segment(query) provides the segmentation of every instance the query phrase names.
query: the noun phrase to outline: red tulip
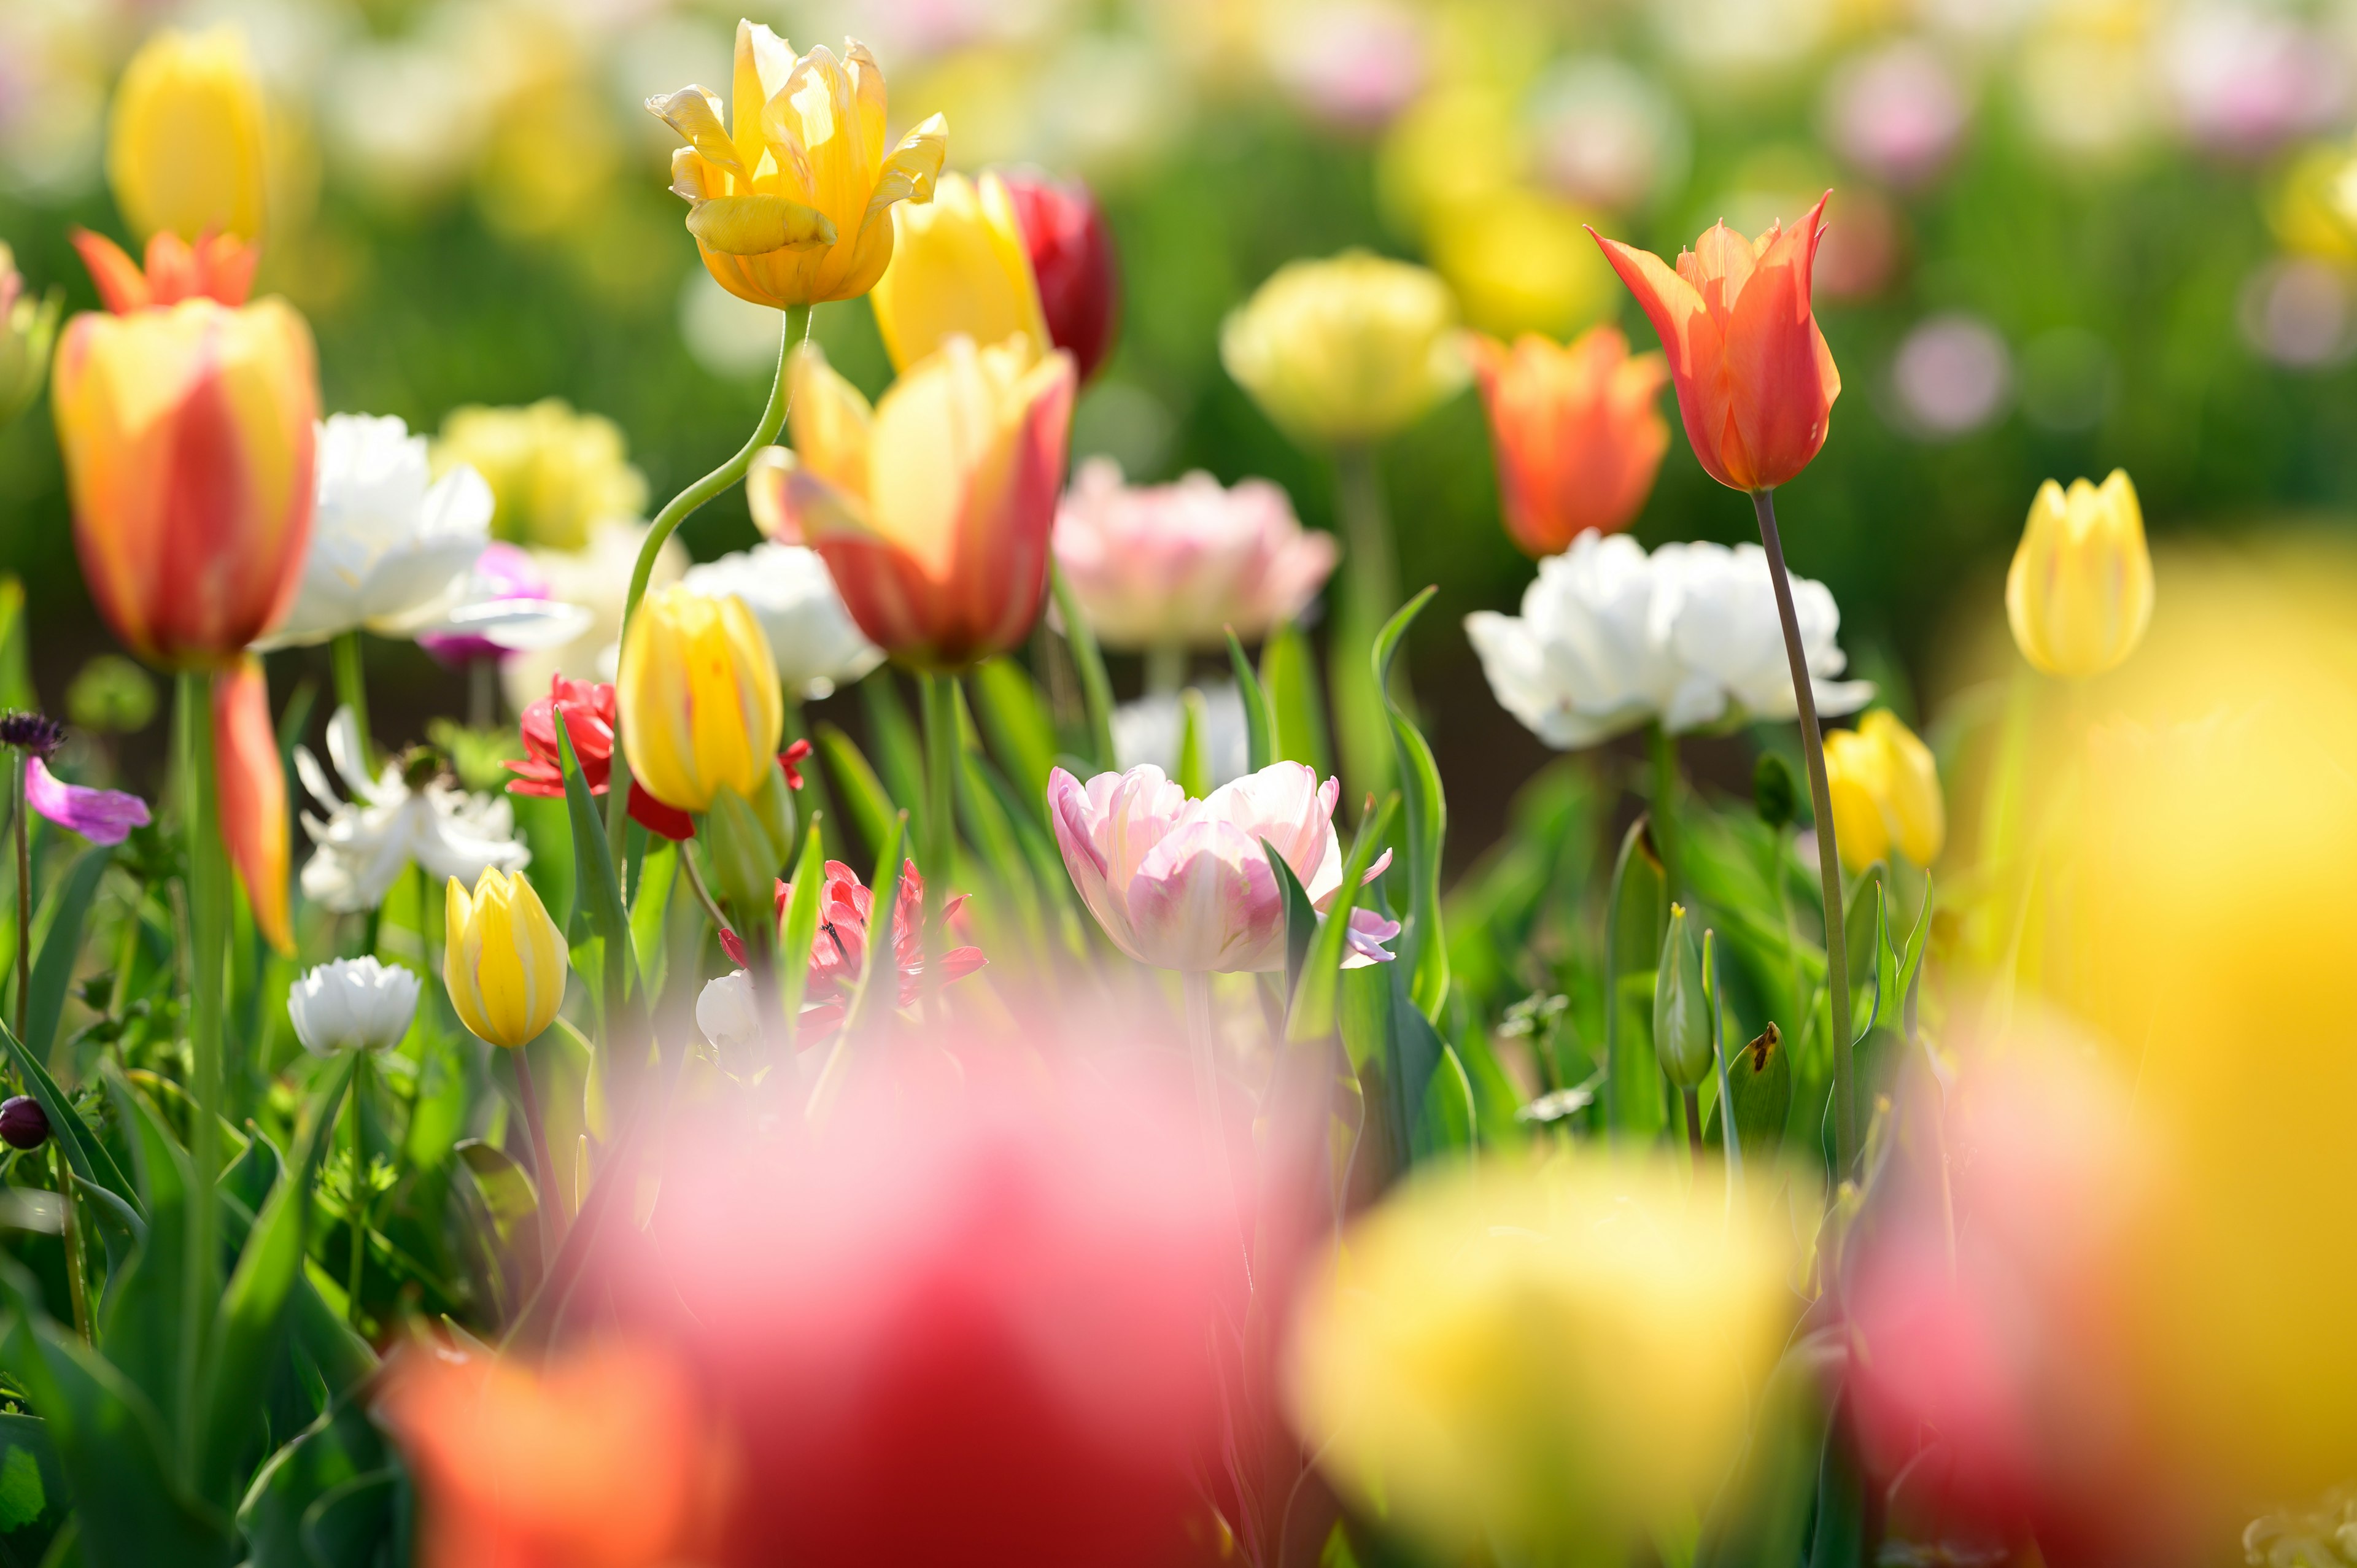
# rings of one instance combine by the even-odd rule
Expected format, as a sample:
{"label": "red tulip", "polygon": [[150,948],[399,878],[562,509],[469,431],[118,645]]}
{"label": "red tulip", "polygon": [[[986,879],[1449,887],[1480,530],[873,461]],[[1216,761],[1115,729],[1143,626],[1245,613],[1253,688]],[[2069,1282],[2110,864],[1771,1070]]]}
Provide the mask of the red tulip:
{"label": "red tulip", "polygon": [[[522,717],[519,731],[528,757],[523,760],[505,763],[518,777],[508,782],[511,794],[562,799],[565,790],[554,717],[561,707],[584,780],[594,796],[608,790],[617,714],[616,689],[611,683],[573,680],[558,675],[552,677],[550,694],[529,704]],[[690,814],[662,802],[632,780],[628,805],[629,815],[650,831],[675,842],[694,837],[694,826]]]}
{"label": "red tulip", "polygon": [[279,952],[294,951],[290,910],[290,823],[285,769],[268,705],[265,674],[260,660],[250,654],[212,679],[212,717],[221,828],[239,875],[245,887],[256,926]]}
{"label": "red tulip", "polygon": [[[873,894],[847,864],[826,861],[819,912],[819,928],[813,938],[807,972],[800,1036],[806,1043],[838,1026],[845,1016],[862,969],[873,908]],[[893,929],[899,1004],[905,1007],[917,1001],[924,985],[925,969],[921,919],[923,880],[913,861],[904,861],[896,896]],[[981,949],[968,944],[943,953],[942,984],[980,970],[985,961]],[[948,897],[942,912],[945,922],[955,923],[968,896],[961,894]],[[776,913],[782,920],[792,889],[790,881],[776,882]],[[807,755],[808,742],[794,743]]]}
{"label": "red tulip", "polygon": [[1792,230],[1773,225],[1756,241],[1748,241],[1718,223],[1679,256],[1675,271],[1652,253],[1596,235],[1607,257],[1647,313],[1664,346],[1688,439],[1706,469],[1723,484],[1744,492],[1771,489],[1792,479],[1814,457],[1825,439],[1829,410],[1840,392],[1840,376],[1812,312],[1811,275],[1829,191]]}
{"label": "red tulip", "polygon": [[1534,557],[1561,553],[1582,532],[1613,532],[1628,526],[1649,495],[1668,442],[1668,430],[1654,403],[1668,370],[1661,354],[1631,355],[1620,330],[1608,326],[1592,328],[1566,348],[1535,334],[1525,334],[1511,348],[1485,336],[1469,338],[1470,356],[1491,427],[1505,523],[1518,545]]}
{"label": "red tulip", "polygon": [[1119,274],[1110,234],[1101,209],[1088,188],[1078,180],[1054,181],[1035,173],[1002,174],[1028,252],[1040,303],[1053,345],[1072,354],[1082,382],[1092,377],[1110,352],[1117,332],[1120,300]]}

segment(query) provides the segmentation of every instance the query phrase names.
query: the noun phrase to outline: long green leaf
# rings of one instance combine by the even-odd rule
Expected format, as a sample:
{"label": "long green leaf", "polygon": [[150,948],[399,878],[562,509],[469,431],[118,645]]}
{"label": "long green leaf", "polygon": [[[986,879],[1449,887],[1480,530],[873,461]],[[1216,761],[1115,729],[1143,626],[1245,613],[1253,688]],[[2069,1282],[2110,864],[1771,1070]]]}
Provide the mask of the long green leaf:
{"label": "long green leaf", "polygon": [[803,846],[791,874],[790,897],[780,923],[779,981],[788,1059],[799,1047],[798,1029],[813,945],[816,938],[825,857],[819,822],[813,819],[805,835]]}
{"label": "long green leaf", "polygon": [[569,727],[560,722],[555,726],[565,785],[568,817],[575,849],[576,897],[602,947],[600,990],[608,1043],[637,1022],[628,1012],[631,969],[631,932],[602,817],[589,789],[570,739]]}
{"label": "long green leaf", "polygon": [[5,1024],[0,1021],[0,1041],[34,1098],[40,1105],[74,1172],[83,1182],[108,1189],[144,1219],[146,1211],[131,1182],[74,1108],[70,1098],[61,1090],[41,1061],[26,1048]]}
{"label": "long green leaf", "polygon": [[13,1567],[41,1563],[59,1528],[71,1514],[72,1498],[46,1423],[34,1415],[0,1413],[0,1561]]}
{"label": "long green leaf", "polygon": [[1273,628],[1263,642],[1260,673],[1273,723],[1272,755],[1275,759],[1305,763],[1323,777],[1332,772],[1324,704],[1318,690],[1318,674],[1306,638],[1297,627],[1287,621]]}
{"label": "long green leaf", "polygon": [[820,723],[815,731],[820,754],[846,809],[857,826],[865,845],[872,852],[881,849],[898,808],[872,767],[853,738],[833,724]]}
{"label": "long green leaf", "polygon": [[1297,1041],[1325,1037],[1336,1028],[1336,1006],[1340,966],[1349,953],[1348,929],[1363,880],[1398,806],[1397,792],[1388,796],[1375,813],[1360,824],[1331,904],[1322,916],[1304,959],[1300,983],[1295,990],[1287,1015],[1286,1038]]}
{"label": "long green leaf", "polygon": [[1449,987],[1448,955],[1441,922],[1440,874],[1447,815],[1441,779],[1430,746],[1408,714],[1390,693],[1389,674],[1406,631],[1437,591],[1429,585],[1394,615],[1379,633],[1371,653],[1375,689],[1384,695],[1405,809],[1409,896],[1405,902],[1398,960],[1408,970],[1413,1000],[1428,1019],[1437,1022]]}
{"label": "long green leaf", "polygon": [[[193,1371],[202,1343],[190,1337],[202,1329],[188,1323],[188,1209],[193,1181],[189,1159],[150,1101],[111,1067],[104,1069],[106,1088],[131,1152],[148,1222],[148,1235],[127,1266],[109,1282],[100,1315],[100,1337],[113,1366],[142,1391],[171,1431],[178,1434],[194,1412],[184,1397],[183,1371]],[[218,1299],[217,1259],[202,1259],[203,1302],[208,1307]],[[198,1380],[190,1375],[184,1385],[188,1397],[198,1394]]]}
{"label": "long green leaf", "polygon": [[1405,967],[1397,961],[1383,966],[1390,994],[1385,1047],[1384,1076],[1393,1135],[1409,1160],[1422,1160],[1434,1154],[1424,1108],[1447,1049],[1431,1023],[1411,1001]]}
{"label": "long green leaf", "polygon": [[[319,1568],[303,1541],[305,1515],[318,1501],[354,1478],[382,1473],[389,1462],[388,1445],[359,1399],[339,1398],[311,1425],[273,1455],[259,1470],[239,1510],[238,1522],[250,1545],[249,1568]],[[332,1568],[374,1568],[381,1559],[372,1543],[368,1552],[347,1559],[330,1559]]]}
{"label": "long green leaf", "polygon": [[1261,842],[1264,853],[1281,890],[1284,903],[1286,951],[1285,972],[1285,993],[1288,1012],[1301,987],[1310,949],[1319,925],[1315,908],[1298,876],[1272,843],[1265,838]]}
{"label": "long green leaf", "polygon": [[1243,707],[1247,736],[1247,770],[1257,773],[1276,759],[1275,746],[1275,725],[1267,694],[1232,628],[1224,628],[1232,666]]}
{"label": "long green leaf", "polygon": [[1060,568],[1051,565],[1051,588],[1058,613],[1082,685],[1092,756],[1090,759],[1100,772],[1117,768],[1111,729],[1111,717],[1114,706],[1111,683],[1095,635]]}
{"label": "long green leaf", "polygon": [[1048,705],[1028,672],[1012,658],[999,656],[985,661],[973,671],[969,684],[980,724],[1005,769],[1022,785],[1027,797],[1034,803],[1030,813],[1046,826],[1045,790],[1058,748],[1054,723]]}
{"label": "long green leaf", "polygon": [[859,682],[866,719],[870,751],[895,803],[911,813],[910,832],[914,843],[920,844],[930,842],[926,834],[927,795],[924,753],[919,732],[898,687],[891,666],[886,664]]}
{"label": "long green leaf", "polygon": [[58,903],[32,969],[27,1012],[27,1047],[44,1060],[50,1055],[75,962],[81,949],[91,908],[113,853],[111,845],[92,847],[77,858],[62,883]]}

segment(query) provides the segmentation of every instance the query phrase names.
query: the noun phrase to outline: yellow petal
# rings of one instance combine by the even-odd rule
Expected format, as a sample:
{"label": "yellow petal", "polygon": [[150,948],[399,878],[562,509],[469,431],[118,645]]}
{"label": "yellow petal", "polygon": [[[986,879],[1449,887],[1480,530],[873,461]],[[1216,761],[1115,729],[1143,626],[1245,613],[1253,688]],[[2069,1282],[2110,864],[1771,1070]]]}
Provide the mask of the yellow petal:
{"label": "yellow petal", "polygon": [[716,252],[737,255],[759,255],[781,250],[834,244],[836,235],[834,226],[823,213],[772,195],[716,197],[697,204],[688,215],[687,226],[701,242]]}
{"label": "yellow petal", "polygon": [[678,133],[697,154],[717,167],[743,176],[749,174],[726,132],[720,118],[721,104],[716,96],[700,86],[691,85],[665,97],[647,99],[647,108]]}
{"label": "yellow petal", "polygon": [[791,404],[789,425],[792,445],[802,466],[836,489],[862,499],[866,495],[873,413],[865,395],[831,368],[817,343],[804,343],[794,349],[790,366]]}

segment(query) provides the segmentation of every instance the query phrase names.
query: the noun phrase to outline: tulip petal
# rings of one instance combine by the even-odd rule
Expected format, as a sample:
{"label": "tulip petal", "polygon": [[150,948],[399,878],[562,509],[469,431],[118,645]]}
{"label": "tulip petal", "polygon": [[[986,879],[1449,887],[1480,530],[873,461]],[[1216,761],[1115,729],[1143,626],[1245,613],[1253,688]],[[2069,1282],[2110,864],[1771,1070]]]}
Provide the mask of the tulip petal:
{"label": "tulip petal", "polygon": [[794,455],[813,475],[850,496],[864,498],[868,494],[869,454],[874,411],[865,396],[830,366],[823,350],[813,342],[796,347],[789,361],[791,404],[789,426]]}
{"label": "tulip petal", "polygon": [[834,244],[836,238],[835,225],[824,213],[778,196],[756,195],[714,197],[694,206],[688,216],[687,227],[702,244],[726,254],[750,256]]}
{"label": "tulip petal", "polygon": [[1741,435],[1749,489],[1772,489],[1800,472],[1824,445],[1828,412],[1839,391],[1838,376],[1813,317],[1809,293],[1812,264],[1824,197],[1798,227],[1770,235],[1749,283],[1727,315],[1724,349],[1729,419]]}
{"label": "tulip petal", "polygon": [[123,315],[148,306],[154,302],[147,279],[136,263],[113,241],[85,229],[75,227],[70,230],[70,238],[91,276],[104,307],[113,314]]}
{"label": "tulip petal", "polygon": [[1723,328],[1693,283],[1682,274],[1691,257],[1681,257],[1681,271],[1674,271],[1654,254],[1596,235],[1609,261],[1640,303],[1662,341],[1677,392],[1682,419],[1698,460],[1714,478],[1734,489],[1749,488],[1729,466],[1725,451],[1730,423],[1729,395],[1723,366]]}
{"label": "tulip petal", "polygon": [[95,845],[119,844],[135,827],[145,826],[152,820],[148,806],[135,796],[122,791],[70,785],[54,777],[38,755],[26,760],[26,797],[30,809],[45,819],[81,835]]}
{"label": "tulip petal", "polygon": [[212,694],[216,774],[222,832],[252,908],[256,926],[278,951],[294,951],[289,891],[290,829],[284,769],[270,714],[264,673],[260,660],[251,655],[214,679]]}
{"label": "tulip petal", "polygon": [[680,134],[695,153],[715,166],[744,178],[750,176],[721,122],[721,104],[718,97],[702,87],[691,85],[664,97],[646,99],[646,107]]}

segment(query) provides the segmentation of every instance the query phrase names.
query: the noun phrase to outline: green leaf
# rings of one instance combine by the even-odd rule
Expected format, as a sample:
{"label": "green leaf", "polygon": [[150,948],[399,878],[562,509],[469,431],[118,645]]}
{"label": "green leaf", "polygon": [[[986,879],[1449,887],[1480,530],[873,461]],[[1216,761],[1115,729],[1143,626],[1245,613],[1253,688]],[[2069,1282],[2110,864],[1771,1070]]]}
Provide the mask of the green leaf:
{"label": "green leaf", "polygon": [[1117,767],[1111,729],[1111,717],[1114,707],[1112,686],[1096,638],[1060,568],[1051,564],[1051,588],[1057,610],[1082,684],[1094,770],[1110,771]]}
{"label": "green leaf", "polygon": [[1413,1161],[1425,1159],[1434,1153],[1424,1109],[1447,1048],[1425,1015],[1412,1004],[1405,966],[1396,961],[1383,966],[1391,994],[1384,1069],[1394,1134]]}
{"label": "green leaf", "polygon": [[[148,1225],[146,1239],[123,1271],[109,1281],[99,1316],[99,1339],[113,1367],[143,1391],[169,1431],[181,1431],[183,1417],[181,1367],[185,1335],[200,1330],[186,1322],[190,1172],[188,1156],[173,1138],[152,1104],[111,1067],[104,1069],[106,1086],[132,1155]],[[217,1261],[208,1259],[204,1277],[204,1302],[217,1300]]]}
{"label": "green leaf", "polygon": [[1437,1021],[1449,987],[1449,963],[1441,915],[1440,878],[1447,815],[1441,779],[1429,744],[1391,691],[1390,671],[1406,631],[1437,591],[1429,585],[1394,615],[1376,638],[1371,655],[1375,689],[1384,694],[1405,817],[1408,896],[1397,952],[1411,975],[1411,995],[1428,1019]]}
{"label": "green leaf", "polygon": [[879,668],[859,682],[871,748],[892,800],[911,813],[910,832],[916,844],[926,844],[926,773],[919,731],[896,685],[892,667],[888,664]]}
{"label": "green leaf", "polygon": [[821,722],[815,731],[819,751],[836,789],[859,830],[863,842],[872,851],[881,850],[898,808],[855,741],[838,726]]}
{"label": "green leaf", "polygon": [[112,846],[92,846],[78,857],[61,883],[57,906],[33,966],[27,1013],[27,1048],[46,1060],[50,1055],[75,963],[83,940],[88,916],[102,878],[113,858]]}
{"label": "green leaf", "polygon": [[1302,883],[1275,846],[1265,838],[1260,843],[1282,893],[1285,909],[1286,952],[1285,984],[1288,1012],[1301,987],[1308,954],[1318,927],[1318,914]]}
{"label": "green leaf", "polygon": [[466,1139],[456,1145],[456,1152],[480,1197],[503,1246],[530,1241],[537,1236],[538,1198],[529,1173],[501,1148],[479,1139]]}
{"label": "green leaf", "polygon": [[1798,1568],[1803,1563],[1818,1459],[1825,1445],[1827,1421],[1823,1390],[1837,1385],[1847,1362],[1846,1327],[1837,1325],[1806,1336],[1786,1351],[1763,1388],[1745,1453],[1706,1518],[1695,1558],[1695,1568]]}
{"label": "green leaf", "polygon": [[361,1565],[396,1560],[393,1541],[400,1529],[399,1501],[404,1491],[404,1477],[390,1466],[350,1478],[328,1489],[307,1509],[301,1524],[301,1541],[307,1562],[316,1568],[339,1568],[344,1564]]}
{"label": "green leaf", "polygon": [[678,877],[679,843],[654,836],[632,884],[636,889],[630,914],[636,963],[649,996],[661,996],[664,987],[667,953],[662,938],[669,901]]}
{"label": "green leaf", "polygon": [[1640,1112],[1652,1104],[1647,1086],[1658,1079],[1650,1050],[1640,1049],[1629,1037],[1631,982],[1636,972],[1645,973],[1641,999],[1649,1000],[1652,992],[1649,966],[1657,961],[1666,881],[1647,836],[1648,819],[1641,813],[1624,833],[1608,888],[1605,917],[1603,988],[1605,1056],[1604,1119],[1609,1128],[1641,1133],[1656,1131],[1662,1123]]}
{"label": "green leaf", "polygon": [[969,685],[979,721],[1005,769],[1019,783],[1032,805],[1031,812],[1043,826],[1047,823],[1045,791],[1057,752],[1056,732],[1049,706],[1028,671],[1017,660],[1002,655],[985,661],[972,672]]}
{"label": "green leaf", "polygon": [[[307,1549],[304,1537],[305,1518],[315,1504],[350,1481],[386,1471],[392,1452],[359,1399],[339,1398],[307,1428],[272,1455],[258,1471],[239,1509],[238,1522],[250,1545],[249,1568],[321,1568]],[[382,1560],[372,1545],[365,1553],[329,1561],[330,1568],[375,1568]]]}
{"label": "green leaf", "polygon": [[779,981],[788,1059],[798,1047],[799,1019],[807,982],[809,961],[816,937],[825,859],[819,822],[813,821],[790,881],[790,895],[780,924]]}
{"label": "green leaf", "polygon": [[1904,1034],[1910,1041],[1915,1036],[1917,1004],[1921,978],[1921,970],[1934,900],[1934,884],[1927,872],[1925,878],[1922,904],[1899,968],[1897,988],[1902,995],[1901,1026]]}
{"label": "green leaf", "polygon": [[614,1209],[637,1191],[636,1141],[645,1113],[646,1097],[634,1098],[610,1143],[581,1208],[531,1300],[502,1342],[502,1350],[547,1345],[558,1338],[576,1287],[600,1234]]}
{"label": "green leaf", "polygon": [[630,986],[630,925],[603,821],[575,753],[567,725],[555,724],[575,855],[576,897],[592,930],[603,946],[600,957],[601,992],[608,1042],[626,1030],[635,1034],[638,1020],[627,1011]]}
{"label": "green leaf", "polygon": [[1247,771],[1257,773],[1277,758],[1274,746],[1275,726],[1269,700],[1232,628],[1224,628],[1232,666],[1243,707],[1247,734]]}
{"label": "green leaf", "polygon": [[1212,787],[1206,748],[1206,722],[1204,700],[1200,691],[1190,686],[1179,695],[1181,720],[1176,780],[1189,800],[1201,800],[1211,793]]}
{"label": "green leaf", "polygon": [[55,1534],[70,1512],[71,1499],[60,1464],[43,1421],[30,1414],[0,1414],[0,1561],[27,1563],[39,1563]]}
{"label": "green leaf", "polygon": [[144,1219],[146,1213],[133,1186],[38,1058],[28,1051],[4,1021],[0,1021],[0,1040],[30,1092],[42,1108],[71,1168],[83,1182],[106,1188]]}
{"label": "green leaf", "polygon": [[1272,754],[1275,759],[1305,763],[1323,778],[1333,772],[1323,701],[1318,689],[1318,673],[1306,638],[1297,627],[1287,621],[1271,629],[1262,647],[1260,676],[1274,723]]}
{"label": "green leaf", "polygon": [[29,670],[27,622],[25,613],[25,590],[21,580],[13,573],[0,577],[0,710],[33,711],[40,706]]}
{"label": "green leaf", "polygon": [[1297,1041],[1322,1038],[1335,1031],[1339,976],[1348,952],[1349,924],[1365,876],[1399,803],[1396,793],[1387,798],[1377,811],[1360,824],[1330,907],[1323,913],[1302,961],[1300,981],[1293,991],[1287,1015],[1286,1038]]}
{"label": "green leaf", "polygon": [[1434,1073],[1422,1112],[1421,1145],[1436,1152],[1471,1150],[1477,1143],[1478,1124],[1473,1084],[1453,1046],[1442,1046],[1442,1068]]}

